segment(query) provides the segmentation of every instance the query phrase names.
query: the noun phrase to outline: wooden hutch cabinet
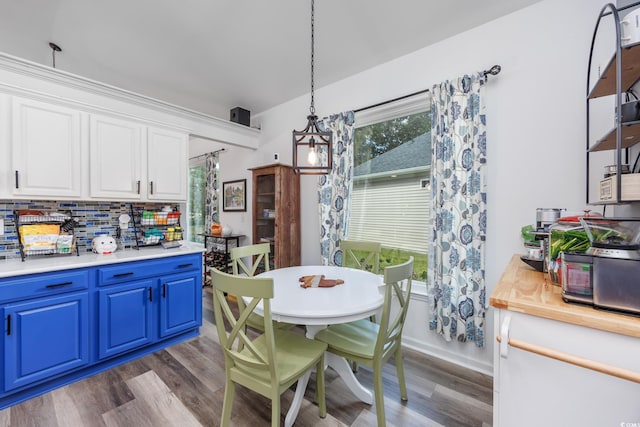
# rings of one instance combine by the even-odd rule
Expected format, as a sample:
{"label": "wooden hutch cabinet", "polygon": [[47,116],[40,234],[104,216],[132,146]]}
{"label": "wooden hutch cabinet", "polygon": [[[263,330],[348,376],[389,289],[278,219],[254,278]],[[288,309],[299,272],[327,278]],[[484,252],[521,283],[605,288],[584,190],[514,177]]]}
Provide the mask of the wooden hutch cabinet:
{"label": "wooden hutch cabinet", "polygon": [[279,164],[273,164],[250,169],[253,174],[252,186],[253,190],[253,244],[269,242],[271,246],[271,268],[280,268],[300,265],[300,184],[299,175],[294,174],[293,167]]}

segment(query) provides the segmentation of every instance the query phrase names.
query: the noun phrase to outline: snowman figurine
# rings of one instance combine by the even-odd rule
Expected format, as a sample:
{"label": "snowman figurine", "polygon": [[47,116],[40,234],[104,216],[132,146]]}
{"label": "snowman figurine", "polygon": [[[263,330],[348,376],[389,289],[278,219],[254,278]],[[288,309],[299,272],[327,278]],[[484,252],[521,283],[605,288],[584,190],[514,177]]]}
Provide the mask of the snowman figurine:
{"label": "snowman figurine", "polygon": [[117,245],[115,239],[108,235],[100,235],[93,238],[91,246],[94,253],[107,255],[112,253],[116,251]]}

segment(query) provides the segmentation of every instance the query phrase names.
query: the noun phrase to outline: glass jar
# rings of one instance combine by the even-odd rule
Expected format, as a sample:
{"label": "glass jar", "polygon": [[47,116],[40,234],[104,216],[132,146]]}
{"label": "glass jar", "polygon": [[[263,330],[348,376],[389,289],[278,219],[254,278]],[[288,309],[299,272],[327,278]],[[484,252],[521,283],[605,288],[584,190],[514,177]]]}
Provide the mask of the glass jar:
{"label": "glass jar", "polygon": [[549,227],[549,240],[548,249],[545,253],[549,278],[552,284],[562,286],[563,267],[562,254],[583,254],[590,246],[590,242],[586,232],[578,219],[584,215],[579,216],[575,216],[559,218],[557,222]]}
{"label": "glass jar", "polygon": [[168,217],[168,212],[157,212],[157,224],[160,225],[167,225]]}
{"label": "glass jar", "polygon": [[150,211],[143,211],[142,216],[142,225],[153,225],[155,222],[154,217],[154,213]]}
{"label": "glass jar", "polygon": [[169,241],[173,241],[175,238],[175,230],[173,227],[169,227],[166,231],[166,240]]}
{"label": "glass jar", "polygon": [[181,227],[175,227],[174,238],[176,240],[182,240],[182,231]]}

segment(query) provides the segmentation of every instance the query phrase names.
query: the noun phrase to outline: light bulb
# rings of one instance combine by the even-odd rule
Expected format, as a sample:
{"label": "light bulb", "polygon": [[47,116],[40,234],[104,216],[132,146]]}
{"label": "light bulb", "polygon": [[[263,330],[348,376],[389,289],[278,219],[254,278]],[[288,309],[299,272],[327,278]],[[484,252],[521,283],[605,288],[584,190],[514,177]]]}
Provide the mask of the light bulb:
{"label": "light bulb", "polygon": [[308,163],[315,166],[317,163],[317,154],[314,147],[312,145],[309,150],[308,157]]}

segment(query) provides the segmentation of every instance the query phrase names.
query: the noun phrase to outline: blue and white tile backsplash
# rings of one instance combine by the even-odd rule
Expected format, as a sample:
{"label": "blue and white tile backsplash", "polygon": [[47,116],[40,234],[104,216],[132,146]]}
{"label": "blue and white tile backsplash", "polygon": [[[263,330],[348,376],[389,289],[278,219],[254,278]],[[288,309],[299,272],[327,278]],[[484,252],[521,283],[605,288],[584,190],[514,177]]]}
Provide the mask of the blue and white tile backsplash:
{"label": "blue and white tile backsplash", "polygon": [[[131,214],[132,207],[135,212],[146,210],[158,211],[166,204],[140,203],[100,202],[80,201],[82,202],[64,201],[59,202],[51,201],[34,201],[0,200],[0,218],[4,220],[4,235],[0,235],[0,259],[6,259],[21,258],[15,221],[14,211],[31,209],[44,211],[71,212],[72,217],[79,224],[74,230],[79,253],[91,251],[91,242],[94,237],[101,234],[108,234],[115,238],[120,214]],[[126,248],[136,244],[133,239],[133,222],[131,221],[128,229],[121,234]]]}

